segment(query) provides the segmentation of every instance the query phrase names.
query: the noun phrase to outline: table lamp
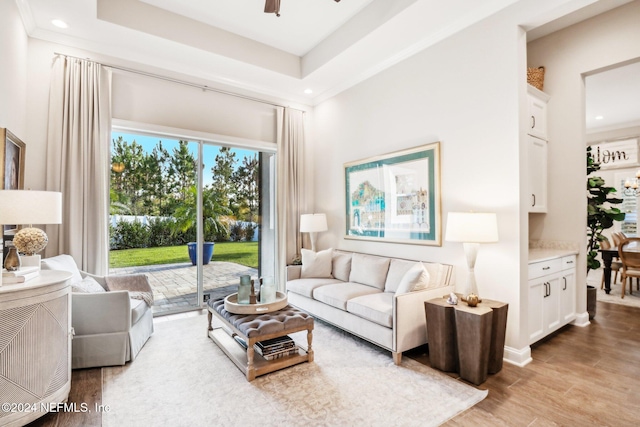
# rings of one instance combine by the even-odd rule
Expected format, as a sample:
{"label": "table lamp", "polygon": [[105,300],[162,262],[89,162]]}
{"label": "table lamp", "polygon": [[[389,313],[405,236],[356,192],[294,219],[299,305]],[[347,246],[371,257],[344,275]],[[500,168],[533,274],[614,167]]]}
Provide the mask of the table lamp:
{"label": "table lamp", "polygon": [[40,255],[36,255],[45,248],[48,242],[48,237],[42,229],[32,227],[31,224],[60,224],[62,220],[62,196],[61,192],[21,190],[0,190],[0,225],[16,225],[29,224],[29,227],[23,228],[16,232],[12,242],[19,252],[23,253],[22,261],[7,257],[5,262],[7,270],[19,268],[20,264],[35,266],[40,266]]}
{"label": "table lamp", "polygon": [[322,213],[320,214],[305,214],[301,215],[300,222],[300,232],[306,232],[310,233],[310,237],[313,251],[316,251],[315,245],[318,232],[322,232],[328,230],[327,224],[326,215]]}
{"label": "table lamp", "polygon": [[479,295],[474,271],[477,254],[479,249],[480,243],[490,243],[498,241],[497,222],[496,213],[463,212],[449,212],[447,218],[447,224],[445,240],[453,242],[462,242],[466,257],[469,274],[468,273],[464,296],[465,298],[470,294]]}

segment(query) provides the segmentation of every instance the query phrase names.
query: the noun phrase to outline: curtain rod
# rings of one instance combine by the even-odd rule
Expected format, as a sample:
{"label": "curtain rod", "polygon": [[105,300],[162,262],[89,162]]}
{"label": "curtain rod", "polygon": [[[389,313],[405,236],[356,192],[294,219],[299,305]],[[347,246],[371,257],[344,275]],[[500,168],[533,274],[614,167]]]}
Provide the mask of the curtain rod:
{"label": "curtain rod", "polygon": [[105,67],[131,73],[179,84],[200,89],[204,91],[210,91],[247,100],[277,107],[285,108],[289,108],[293,110],[300,111],[304,114],[307,111],[274,103],[266,100],[219,89],[208,86],[186,81],[157,74],[134,69],[125,67],[108,64],[92,60],[89,58],[83,58],[56,52],[54,52],[54,55],[63,56],[70,58],[90,61]]}

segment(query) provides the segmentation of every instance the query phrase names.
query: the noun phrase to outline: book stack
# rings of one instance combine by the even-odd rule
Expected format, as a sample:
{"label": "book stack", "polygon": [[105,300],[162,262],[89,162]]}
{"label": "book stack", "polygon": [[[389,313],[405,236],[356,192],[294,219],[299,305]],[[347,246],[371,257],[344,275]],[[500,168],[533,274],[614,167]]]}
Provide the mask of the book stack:
{"label": "book stack", "polygon": [[21,267],[20,269],[13,271],[9,271],[5,269],[2,270],[2,284],[17,284],[26,282],[30,280],[39,276],[40,272],[39,268],[36,266],[30,266],[28,267]]}
{"label": "book stack", "polygon": [[288,336],[282,336],[284,337],[279,337],[268,340],[257,342],[254,346],[254,350],[266,360],[272,360],[297,354],[298,353],[298,349],[293,339]]}

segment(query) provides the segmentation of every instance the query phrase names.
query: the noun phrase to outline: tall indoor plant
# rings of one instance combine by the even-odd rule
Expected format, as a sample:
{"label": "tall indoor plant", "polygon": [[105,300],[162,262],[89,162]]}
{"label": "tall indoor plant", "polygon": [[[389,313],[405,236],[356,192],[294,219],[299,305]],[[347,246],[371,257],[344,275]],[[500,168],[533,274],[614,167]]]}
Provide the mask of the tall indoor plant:
{"label": "tall indoor plant", "polygon": [[[605,186],[605,180],[598,176],[589,176],[594,172],[600,170],[600,164],[596,162],[591,153],[591,147],[587,147],[587,197],[588,201],[587,212],[587,275],[590,270],[599,268],[601,264],[597,258],[600,247],[600,242],[604,241],[603,231],[612,227],[615,221],[623,221],[626,215],[617,208],[613,206],[622,203],[622,199],[615,197],[616,188]],[[595,288],[588,286],[587,295],[587,307],[591,319],[595,316]]]}

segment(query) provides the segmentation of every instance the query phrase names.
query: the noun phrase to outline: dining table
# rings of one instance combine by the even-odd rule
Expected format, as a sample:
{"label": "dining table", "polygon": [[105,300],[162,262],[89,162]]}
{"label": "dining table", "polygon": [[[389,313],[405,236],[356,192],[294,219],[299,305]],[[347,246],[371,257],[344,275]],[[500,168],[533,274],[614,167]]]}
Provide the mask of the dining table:
{"label": "dining table", "polygon": [[[619,258],[619,253],[618,248],[619,247],[615,246],[608,249],[598,249],[601,254],[604,266],[603,272],[604,276],[604,289],[607,295],[611,290],[611,274],[612,270],[611,268],[612,262],[614,258]],[[624,251],[640,252],[640,247],[635,242],[631,242]]]}
{"label": "dining table", "polygon": [[607,249],[600,249],[599,251],[601,254],[604,266],[603,275],[604,273],[604,289],[607,295],[611,290],[611,275],[612,271],[611,267],[613,259],[619,257],[618,248],[616,247],[612,247]]}

